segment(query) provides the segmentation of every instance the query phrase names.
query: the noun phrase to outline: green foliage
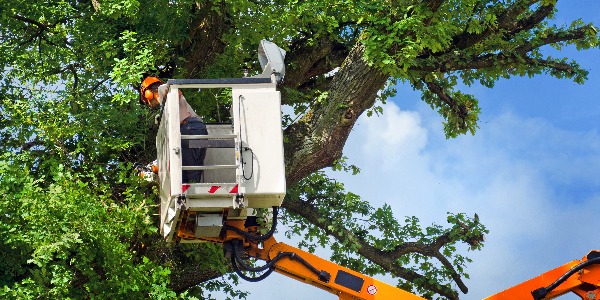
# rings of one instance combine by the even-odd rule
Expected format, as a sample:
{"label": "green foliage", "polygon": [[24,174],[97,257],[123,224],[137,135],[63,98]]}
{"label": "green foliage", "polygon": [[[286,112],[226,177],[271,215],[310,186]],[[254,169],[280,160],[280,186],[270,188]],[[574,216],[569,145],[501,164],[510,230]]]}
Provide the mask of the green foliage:
{"label": "green foliage", "polygon": [[343,156],[342,158],[338,160],[333,163],[332,170],[337,171],[353,172],[352,173],[352,175],[356,175],[356,174],[360,173],[360,168],[354,165],[348,165],[347,161],[347,157]]}
{"label": "green foliage", "polygon": [[[371,1],[362,3],[364,15],[358,18],[363,27],[362,34],[366,57],[370,63],[383,70],[394,78],[410,83],[414,89],[422,92],[422,99],[441,114],[444,120],[444,130],[448,138],[469,132],[473,134],[476,130],[479,110],[475,97],[453,89],[460,83],[469,86],[475,82],[491,88],[498,79],[516,76],[532,76],[545,73],[558,78],[568,78],[577,83],[583,83],[588,73],[575,62],[568,62],[566,58],[543,57],[541,46],[547,44],[558,48],[571,44],[580,50],[598,48],[598,30],[591,24],[586,24],[579,20],[575,21],[569,26],[551,26],[546,22],[537,23],[529,30],[518,30],[500,22],[509,5],[520,6],[522,11],[513,17],[517,19],[525,19],[536,13],[543,6],[554,5],[556,1],[542,1],[538,4],[522,4],[500,1],[475,0],[445,1],[433,12],[428,1],[404,1],[400,4],[394,1]],[[432,81],[441,87],[439,93],[434,93],[423,81]],[[586,30],[581,38],[565,39],[582,28]],[[445,99],[439,94],[446,94],[450,100]],[[554,17],[551,12],[548,17]]]}
{"label": "green foliage", "polygon": [[[448,91],[449,96],[452,100],[453,105],[447,105],[448,100],[444,101],[434,93],[428,89],[424,89],[422,93],[422,100],[429,105],[432,109],[437,110],[444,120],[444,131],[447,137],[455,137],[459,135],[468,132],[474,135],[477,128],[478,117],[480,112],[478,101],[474,96],[453,90],[455,89],[457,76],[450,76],[446,78],[439,79],[435,77],[431,79],[437,82],[444,90]],[[418,82],[415,86],[422,86]]]}
{"label": "green foliage", "polygon": [[[121,299],[142,298],[158,299],[195,298],[175,293],[170,286],[172,271],[155,257],[147,258],[145,240],[158,235],[150,217],[155,210],[151,192],[134,177],[130,167],[132,162],[154,159],[154,137],[150,136],[153,113],[141,110],[137,103],[137,93],[131,86],[137,86],[144,72],[160,70],[169,59],[166,45],[184,37],[171,31],[182,32],[186,23],[179,18],[189,10],[175,6],[161,10],[167,14],[147,14],[159,10],[166,2],[142,6],[131,1],[101,1],[103,7],[97,11],[90,2],[81,3],[58,1],[35,2],[3,1],[0,5],[0,29],[3,71],[0,86],[0,139],[0,152],[5,153],[0,162],[0,236],[0,252],[5,259],[0,263],[0,298],[43,298],[58,299],[77,298]],[[155,26],[160,19],[164,26]],[[213,286],[228,287],[220,283]]]}
{"label": "green foliage", "polygon": [[[154,233],[156,229],[152,226],[144,196],[130,189],[124,191],[124,202],[117,204],[111,199],[112,188],[106,184],[92,180],[88,174],[74,172],[56,161],[44,161],[48,166],[43,174],[35,174],[31,171],[32,165],[28,156],[24,154],[18,156],[4,155],[0,161],[1,194],[0,203],[0,233],[3,237],[0,247],[11,258],[0,261],[2,271],[0,282],[4,288],[0,292],[4,297],[31,298],[160,298],[172,294],[166,287],[169,281],[169,270],[156,265],[144,257],[138,257],[130,250],[136,245],[130,244],[139,236]],[[122,181],[132,181],[127,177],[121,177]]]}

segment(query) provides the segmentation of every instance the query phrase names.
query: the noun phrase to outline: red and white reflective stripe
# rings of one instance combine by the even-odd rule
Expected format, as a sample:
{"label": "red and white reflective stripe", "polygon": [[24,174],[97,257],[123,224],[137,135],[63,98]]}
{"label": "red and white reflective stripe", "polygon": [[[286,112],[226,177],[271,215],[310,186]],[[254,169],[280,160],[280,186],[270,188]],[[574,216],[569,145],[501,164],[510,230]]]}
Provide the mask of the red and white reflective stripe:
{"label": "red and white reflective stripe", "polygon": [[196,194],[238,194],[239,189],[237,184],[233,185],[199,185],[201,186],[190,184],[182,184],[182,192],[184,193],[188,192]]}

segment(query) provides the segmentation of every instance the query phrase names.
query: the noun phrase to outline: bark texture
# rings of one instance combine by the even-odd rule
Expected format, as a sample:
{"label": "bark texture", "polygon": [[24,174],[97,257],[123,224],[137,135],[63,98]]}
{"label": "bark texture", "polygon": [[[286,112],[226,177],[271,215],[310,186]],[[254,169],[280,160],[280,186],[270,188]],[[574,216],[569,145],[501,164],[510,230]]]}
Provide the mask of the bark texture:
{"label": "bark texture", "polygon": [[363,57],[365,51],[363,45],[357,42],[339,68],[328,88],[328,95],[298,122],[288,127],[284,132],[287,141],[285,145],[286,161],[286,179],[288,186],[292,186],[299,180],[313,172],[332,165],[335,160],[341,158],[343,147],[357,119],[364,111],[373,106],[378,91],[383,88],[389,76],[375,68],[369,66]]}

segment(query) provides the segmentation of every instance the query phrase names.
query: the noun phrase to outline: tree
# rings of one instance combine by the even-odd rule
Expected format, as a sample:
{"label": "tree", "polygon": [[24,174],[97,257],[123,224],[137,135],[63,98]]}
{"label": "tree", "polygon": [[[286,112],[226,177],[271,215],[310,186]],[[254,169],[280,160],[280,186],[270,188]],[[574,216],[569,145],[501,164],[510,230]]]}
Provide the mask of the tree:
{"label": "tree", "polygon": [[[469,259],[460,252],[462,242],[472,249],[481,249],[486,226],[460,213],[448,215],[448,227],[433,225],[422,228],[416,217],[396,221],[387,206],[375,208],[321,172],[328,167],[355,172],[359,170],[344,160],[342,148],[359,115],[383,113],[377,103],[394,94],[394,85],[402,81],[422,93],[422,99],[442,115],[447,138],[476,131],[479,111],[476,98],[457,89],[458,84],[492,87],[498,79],[545,73],[583,83],[588,73],[575,62],[543,55],[544,48],[574,45],[582,50],[598,46],[598,29],[577,19],[567,26],[552,25],[556,1],[548,0],[311,1],[158,1],[114,0],[25,2],[10,0],[0,3],[2,65],[0,137],[2,141],[0,219],[0,250],[3,254],[0,295],[27,297],[122,298],[128,296],[173,297],[186,291],[202,298],[202,292],[194,286],[228,272],[217,247],[206,245],[168,246],[161,241],[151,220],[153,189],[132,177],[131,163],[149,161],[155,158],[153,114],[138,106],[137,86],[145,73],[167,78],[205,78],[238,77],[259,71],[254,53],[260,39],[267,38],[287,50],[287,75],[279,88],[283,93],[283,103],[292,106],[299,118],[287,117],[284,129],[288,194],[283,205],[292,234],[305,234],[308,249],[329,244],[334,251],[333,260],[367,274],[388,273],[398,277],[400,286],[424,295],[457,299],[467,288],[462,281]],[[207,119],[216,116],[216,110],[205,101],[190,100]],[[214,282],[203,288],[231,288]]]}

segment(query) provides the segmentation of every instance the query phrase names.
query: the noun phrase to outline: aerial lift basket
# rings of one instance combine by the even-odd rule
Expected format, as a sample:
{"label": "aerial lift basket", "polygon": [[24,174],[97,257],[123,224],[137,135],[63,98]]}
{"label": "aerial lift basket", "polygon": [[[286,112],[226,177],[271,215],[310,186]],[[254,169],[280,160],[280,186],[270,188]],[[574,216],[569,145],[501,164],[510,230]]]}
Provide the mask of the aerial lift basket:
{"label": "aerial lift basket", "polygon": [[[281,205],[286,192],[281,117],[281,106],[280,93],[276,89],[276,80],[275,75],[261,78],[203,79],[172,79],[168,81],[169,91],[162,112],[156,141],[159,170],[160,220],[161,232],[167,241],[172,241],[181,220],[183,211],[196,218],[196,236],[200,238],[214,236],[220,231],[223,211],[229,212],[228,218],[237,217],[244,219],[251,208],[268,208]],[[208,135],[181,135],[179,117],[179,89],[195,89],[218,88],[232,88],[232,112],[230,124],[207,124]],[[197,166],[182,166],[181,142],[184,138],[189,140],[190,147],[207,148],[206,158],[203,163]],[[203,170],[202,182],[182,182],[182,170]]]}

